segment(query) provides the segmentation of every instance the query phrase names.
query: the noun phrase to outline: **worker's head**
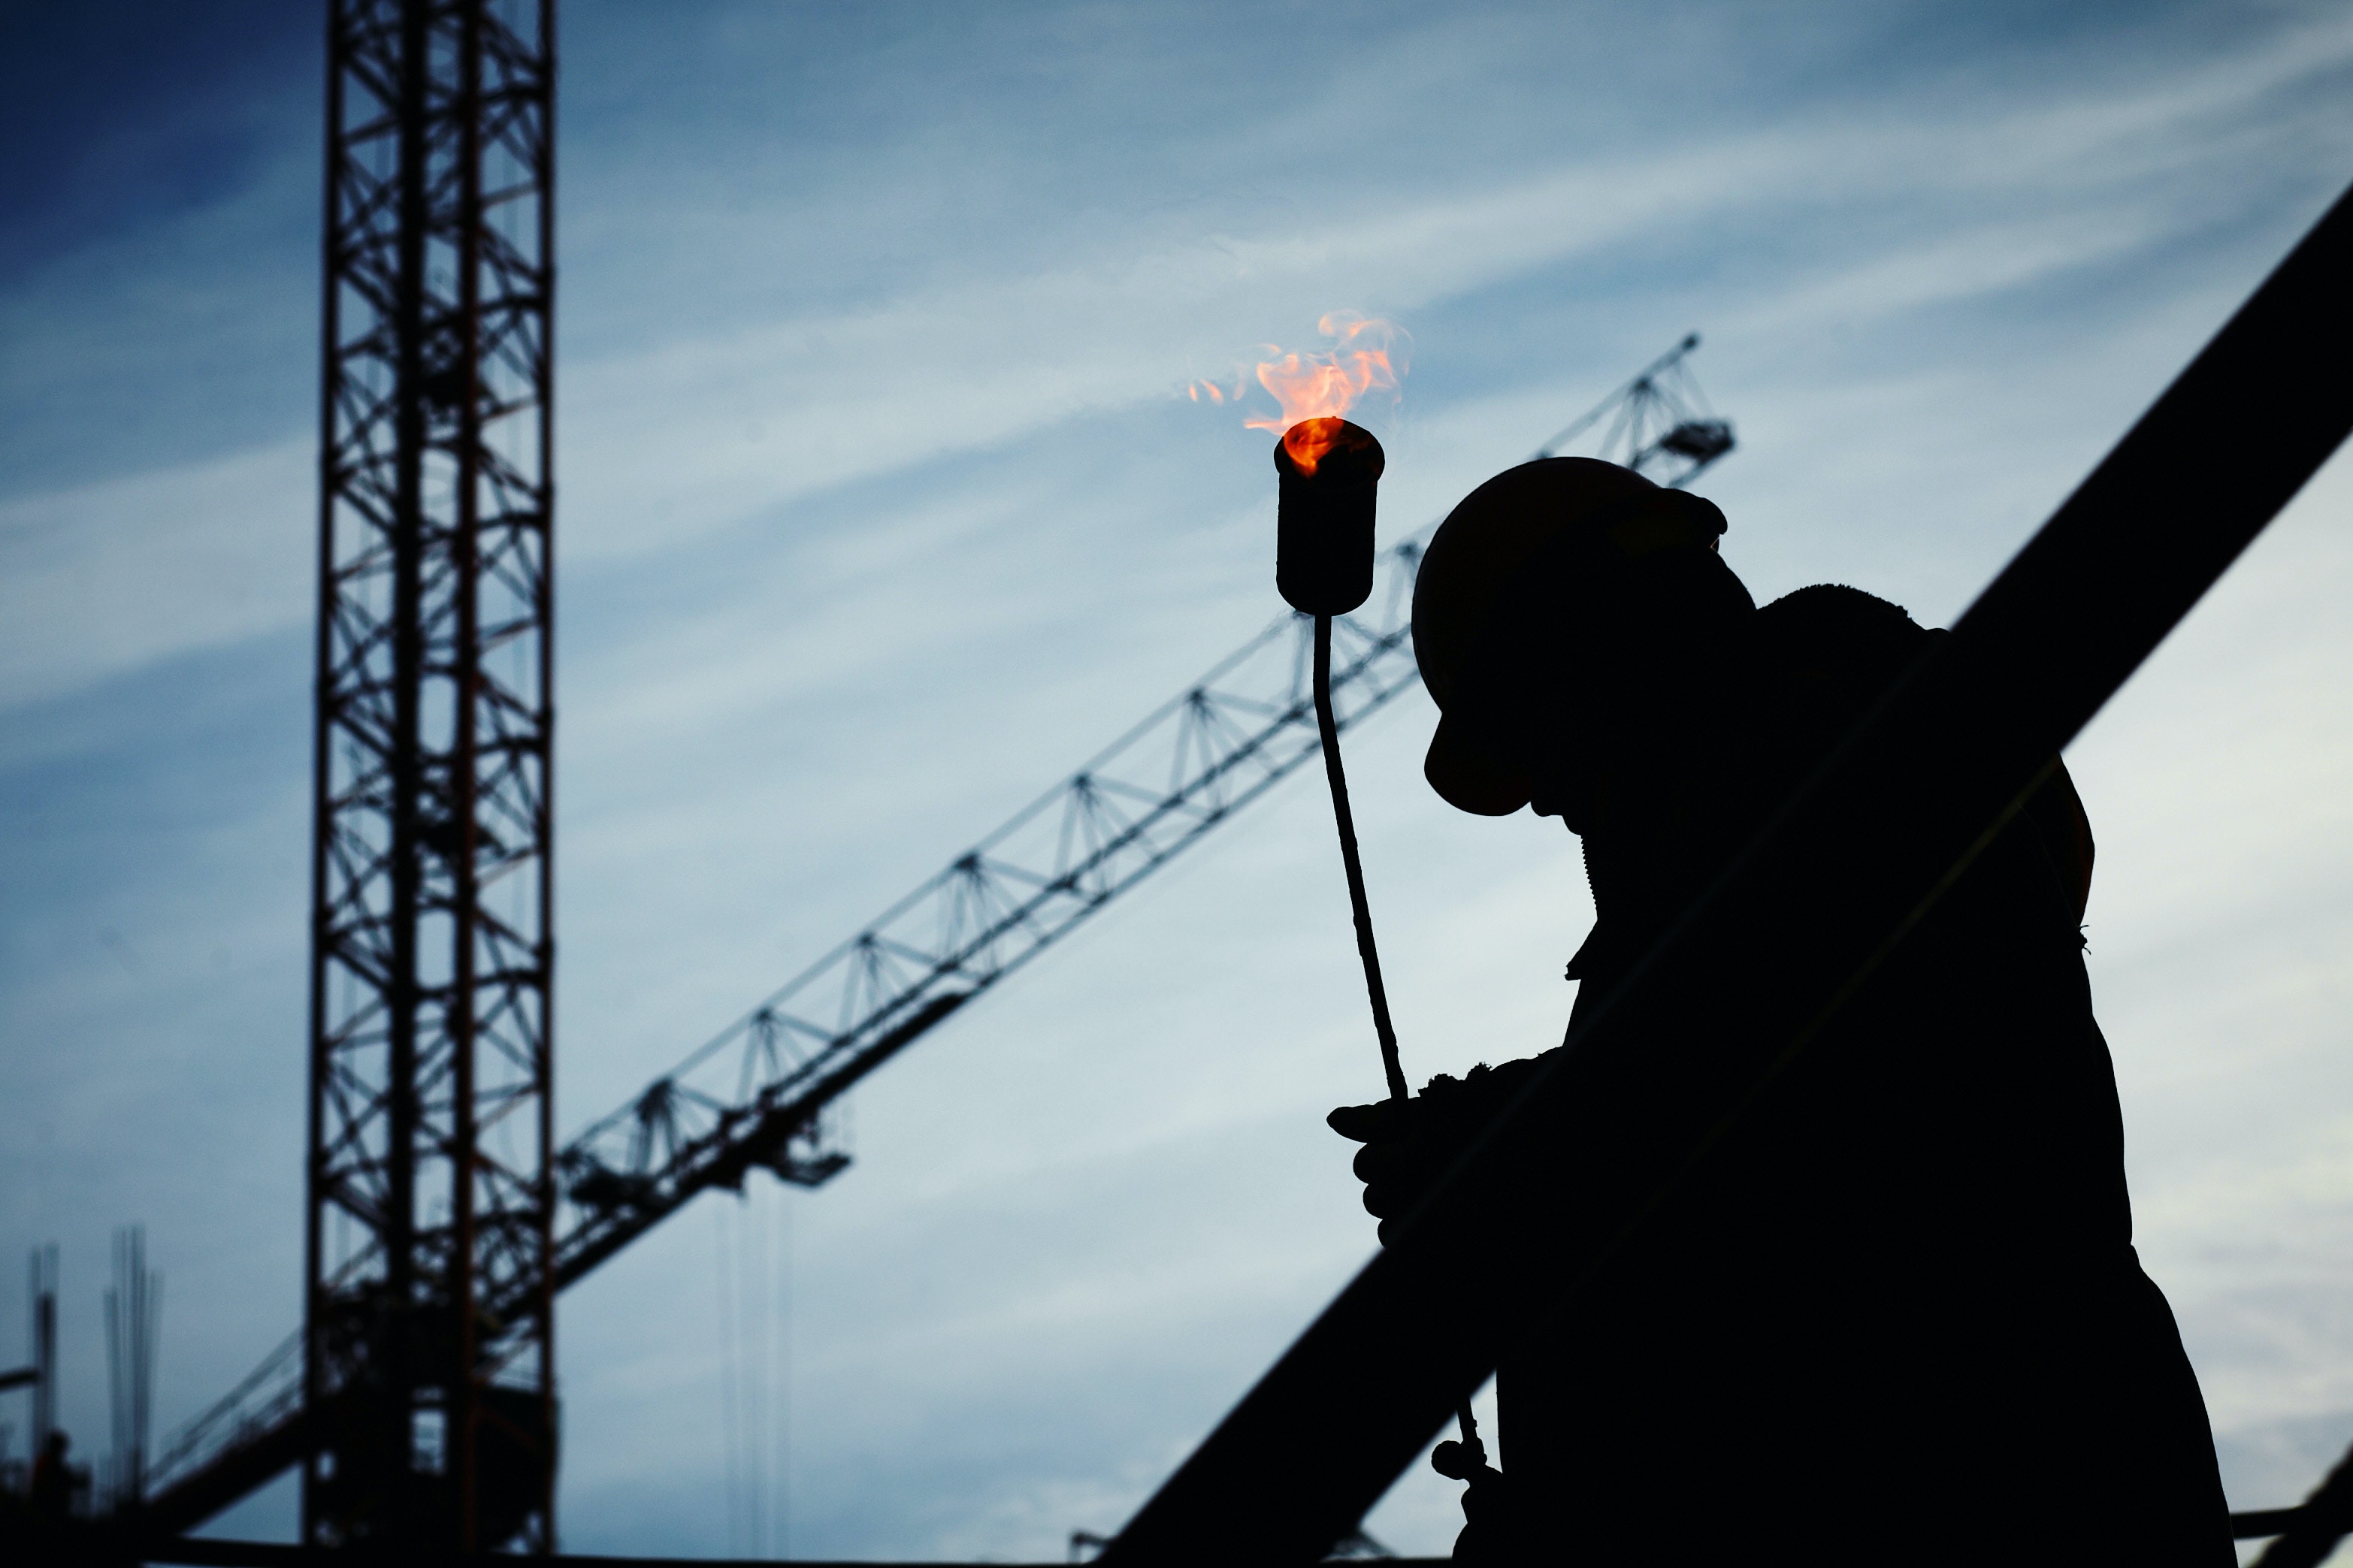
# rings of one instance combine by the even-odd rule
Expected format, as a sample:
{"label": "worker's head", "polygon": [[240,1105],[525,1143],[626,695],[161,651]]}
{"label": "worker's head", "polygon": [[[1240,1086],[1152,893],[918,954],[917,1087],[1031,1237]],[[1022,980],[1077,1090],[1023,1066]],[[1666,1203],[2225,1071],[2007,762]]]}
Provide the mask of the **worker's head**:
{"label": "worker's head", "polygon": [[1722,658],[1755,604],[1715,551],[1726,522],[1715,504],[1601,460],[1564,458],[1535,461],[1505,471],[1472,492],[1440,526],[1421,559],[1413,602],[1413,632],[1419,669],[1442,714],[1424,770],[1440,795],[1463,811],[1501,816],[1529,804],[1583,832],[1599,766],[1662,733],[1714,685]]}

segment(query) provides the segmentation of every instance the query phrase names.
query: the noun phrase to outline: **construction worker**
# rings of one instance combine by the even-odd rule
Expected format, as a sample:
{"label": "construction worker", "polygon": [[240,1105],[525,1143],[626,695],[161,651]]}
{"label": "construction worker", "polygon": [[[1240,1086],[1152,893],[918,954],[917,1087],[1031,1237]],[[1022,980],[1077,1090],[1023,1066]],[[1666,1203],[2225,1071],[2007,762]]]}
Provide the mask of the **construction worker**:
{"label": "construction worker", "polygon": [[[1493,1287],[1508,1335],[1498,1379],[1501,1466],[1473,1479],[1458,1559],[1494,1562],[2086,1562],[2227,1568],[2235,1561],[2206,1411],[2168,1307],[2133,1253],[2117,1093],[2080,953],[2093,840],[2071,781],[2057,764],[2031,803],[1838,1014],[1757,1112],[1742,1121],[1564,1313],[1545,1289]],[[1431,538],[1412,606],[1417,660],[1442,715],[1424,770],[1439,795],[1465,812],[1556,816],[1581,839],[1598,919],[1567,970],[1580,984],[1571,1025],[1588,1015],[1933,637],[1897,607],[1848,587],[1809,587],[1759,610],[1716,550],[1725,521],[1713,503],[1591,459],[1549,458],[1506,471],[1468,497]],[[1434,1082],[1415,1100],[1335,1110],[1376,1216],[1402,1216],[1535,1066],[1525,1060]],[[1523,1282],[1567,1245],[1535,1192],[1507,1219]],[[1850,824],[1862,847],[1896,843],[1936,781]],[[1739,1027],[1738,976],[1701,1004]],[[1793,888],[1786,921],[1819,919]]]}

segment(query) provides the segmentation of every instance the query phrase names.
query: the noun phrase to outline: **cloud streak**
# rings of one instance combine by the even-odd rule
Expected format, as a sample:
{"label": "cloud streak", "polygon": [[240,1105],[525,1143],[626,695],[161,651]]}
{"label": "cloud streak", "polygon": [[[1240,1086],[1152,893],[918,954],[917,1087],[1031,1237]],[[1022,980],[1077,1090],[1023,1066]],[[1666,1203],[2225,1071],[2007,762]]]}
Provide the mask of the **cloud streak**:
{"label": "cloud streak", "polygon": [[[1321,223],[1175,243],[1153,222],[1074,237],[1068,259],[1045,272],[970,276],[854,310],[771,321],[591,359],[566,370],[562,463],[565,559],[584,563],[639,558],[860,480],[1029,439],[1071,421],[1166,398],[1195,364],[1220,364],[1240,342],[1293,332],[1345,296],[1406,311],[1431,309],[1618,249],[1769,220],[1825,202],[1889,207],[1879,225],[1847,220],[1840,236],[1861,240],[1791,278],[1769,261],[1723,301],[1736,331],[1793,336],[2042,283],[2184,241],[2204,226],[2249,134],[2281,135],[2262,113],[2280,98],[2353,65],[2353,27],[2330,18],[2154,81],[2112,82],[2099,97],[1919,121],[1883,104],[1625,159],[1570,164],[1465,194],[1368,189],[1342,195]],[[0,617],[0,702],[52,694],[163,656],[296,624],[311,608],[288,573],[287,534],[307,520],[311,475],[290,442],[154,474],[0,503],[0,560],[16,614]],[[97,608],[86,624],[43,607],[85,602],[99,578],[153,587],[144,602]],[[1897,220],[1944,199],[1924,226]],[[735,236],[752,255],[763,249],[757,229]]]}

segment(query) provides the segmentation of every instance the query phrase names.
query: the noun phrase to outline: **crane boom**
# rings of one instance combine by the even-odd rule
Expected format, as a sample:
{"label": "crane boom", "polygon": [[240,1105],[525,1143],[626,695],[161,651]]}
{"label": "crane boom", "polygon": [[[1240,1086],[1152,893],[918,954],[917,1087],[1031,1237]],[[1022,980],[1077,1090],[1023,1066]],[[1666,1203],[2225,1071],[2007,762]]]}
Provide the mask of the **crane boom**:
{"label": "crane boom", "polygon": [[[567,1285],[703,1189],[737,1186],[753,1165],[811,1186],[838,1173],[847,1158],[824,1147],[818,1113],[853,1084],[1318,753],[1311,697],[1302,674],[1302,621],[1280,619],[1057,786],[701,1048],[637,1099],[586,1130],[564,1149],[569,1204],[554,1251],[558,1288]],[[1419,549],[1418,535],[1384,552],[1387,611],[1346,626],[1346,665],[1334,679],[1353,723],[1415,683],[1405,605]]]}
{"label": "crane boom", "polygon": [[[633,1097],[571,1138],[556,1158],[563,1193],[551,1262],[554,1289],[565,1289],[706,1190],[738,1187],[754,1167],[801,1185],[818,1186],[849,1163],[828,1141],[825,1113],[849,1088],[1321,752],[1309,679],[1310,620],[1283,615],[1048,792]],[[144,1518],[165,1531],[193,1527],[307,1452],[299,1332],[222,1400],[175,1433],[154,1461]],[[1694,332],[1543,447],[1539,458],[1582,438],[1597,455],[1680,487],[1734,447],[1730,424],[1711,414],[1684,363],[1700,340]],[[1384,551],[1365,611],[1335,619],[1332,694],[1340,731],[1359,723],[1420,679],[1409,643],[1410,586],[1433,521]],[[501,1329],[521,1320],[539,1281],[521,1279],[491,1308],[483,1350],[495,1357]],[[348,1259],[343,1272],[364,1277],[365,1255]]]}

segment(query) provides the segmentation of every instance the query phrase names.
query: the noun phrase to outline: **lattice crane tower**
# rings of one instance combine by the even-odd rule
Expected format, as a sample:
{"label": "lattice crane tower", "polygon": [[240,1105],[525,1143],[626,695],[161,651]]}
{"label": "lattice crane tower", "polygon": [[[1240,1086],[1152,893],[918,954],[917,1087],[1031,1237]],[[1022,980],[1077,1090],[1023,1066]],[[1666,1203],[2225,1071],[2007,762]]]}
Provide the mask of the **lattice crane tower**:
{"label": "lattice crane tower", "polygon": [[553,0],[333,0],[330,21],[306,1269],[301,1410],[313,1441],[303,1468],[301,1536],[310,1543],[453,1548],[551,1544],[554,1426],[549,1257],[553,1225],[551,834]]}

